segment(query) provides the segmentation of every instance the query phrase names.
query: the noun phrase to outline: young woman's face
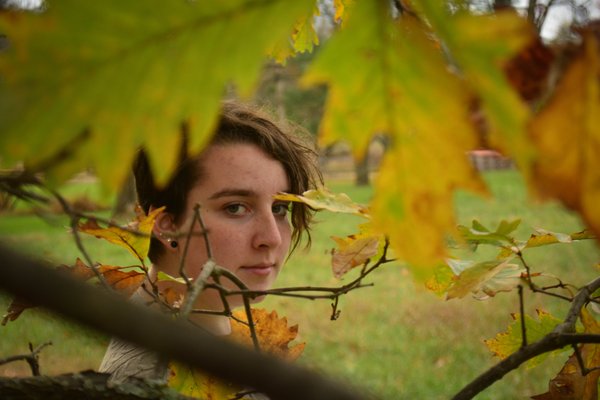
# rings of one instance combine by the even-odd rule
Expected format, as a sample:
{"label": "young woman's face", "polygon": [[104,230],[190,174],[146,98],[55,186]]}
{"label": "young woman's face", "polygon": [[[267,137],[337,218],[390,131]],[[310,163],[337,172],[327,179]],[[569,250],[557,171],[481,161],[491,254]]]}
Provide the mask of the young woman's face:
{"label": "young woman's face", "polygon": [[[272,158],[255,145],[247,144],[212,145],[201,157],[202,176],[189,193],[187,201],[187,211],[180,229],[183,233],[192,219],[195,205],[199,203],[201,214],[208,231],[208,237],[214,259],[218,265],[231,271],[252,290],[269,290],[288,254],[291,238],[291,228],[287,217],[288,203],[276,200],[272,197],[279,192],[289,191],[289,181],[281,163]],[[196,236],[190,239],[190,246],[185,261],[187,274],[195,278],[208,258],[203,236]],[[215,290],[210,290],[203,295],[204,307],[222,307]],[[223,277],[221,283],[230,288],[237,288],[227,279]],[[229,298],[231,306],[239,305],[240,298]],[[180,240],[179,252],[185,245],[185,240]],[[200,230],[196,224],[195,231]]]}

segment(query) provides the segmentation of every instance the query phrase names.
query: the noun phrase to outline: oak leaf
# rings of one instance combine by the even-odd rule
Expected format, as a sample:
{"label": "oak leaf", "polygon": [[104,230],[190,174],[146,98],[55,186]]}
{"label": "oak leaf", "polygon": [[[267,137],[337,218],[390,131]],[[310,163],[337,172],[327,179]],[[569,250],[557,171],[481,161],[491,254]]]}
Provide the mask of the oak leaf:
{"label": "oak leaf", "polygon": [[356,158],[362,157],[373,135],[383,133],[390,136],[392,144],[385,157],[375,183],[376,188],[371,211],[376,229],[389,235],[395,254],[415,267],[412,271],[430,273],[428,267],[446,256],[445,234],[453,231],[456,225],[452,213],[453,191],[462,187],[483,193],[483,185],[466,159],[465,152],[476,145],[477,139],[467,111],[470,95],[460,78],[450,72],[444,55],[426,27],[409,18],[390,18],[388,3],[373,1],[357,1],[346,5],[343,28],[324,44],[301,81],[306,84],[327,84],[329,88],[323,120],[320,127],[320,142],[327,144],[342,140],[350,143]]}
{"label": "oak leaf", "polygon": [[[193,369],[181,364],[172,362],[169,366],[168,386],[185,395],[206,399],[217,400],[244,399],[243,394],[249,391],[218,379],[196,369]],[[304,343],[289,346],[290,342],[296,338],[298,330],[297,325],[288,327],[286,317],[280,318],[274,310],[270,313],[263,309],[252,309],[252,316],[261,351],[292,361],[299,357],[304,348]],[[231,320],[232,331],[228,338],[244,345],[252,346],[253,342],[250,336],[250,331],[246,322],[247,317],[244,311],[235,311]]]}
{"label": "oak leaf", "polygon": [[512,242],[512,237],[508,236],[517,229],[521,221],[519,218],[511,221],[502,220],[494,232],[485,227],[478,220],[473,220],[471,228],[460,225],[458,226],[458,230],[462,239],[473,244],[480,244],[505,245]]}
{"label": "oak leaf", "polygon": [[238,397],[236,394],[240,392],[240,388],[216,378],[196,369],[174,362],[170,362],[168,368],[169,373],[167,383],[169,387],[184,395],[205,400],[220,400],[243,399],[246,397]]}
{"label": "oak leaf", "polygon": [[533,154],[533,149],[528,140],[526,133],[526,125],[531,113],[528,106],[519,96],[510,83],[505,72],[505,65],[538,38],[535,28],[531,23],[510,8],[492,13],[477,15],[464,11],[451,14],[443,1],[434,0],[414,2],[414,7],[421,11],[454,59],[469,85],[479,98],[488,127],[490,145],[511,155],[519,165],[528,165]]}
{"label": "oak leaf", "polygon": [[[108,285],[119,292],[129,297],[140,287],[146,277],[145,273],[138,270],[131,270],[132,267],[125,267],[101,265],[98,269]],[[129,269],[126,271],[123,269]]]}
{"label": "oak leaf", "polygon": [[506,258],[511,257],[515,254],[529,248],[537,247],[561,243],[570,243],[574,241],[594,239],[597,237],[590,231],[586,230],[569,234],[548,231],[543,229],[537,229],[535,233],[531,234],[528,240],[524,241],[515,240],[513,245],[503,248],[499,253],[498,258]]}
{"label": "oak leaf", "polygon": [[[268,312],[263,309],[252,309],[252,317],[260,349],[263,351],[285,359],[289,361],[294,361],[301,355],[305,347],[305,343],[301,343],[290,345],[290,342],[296,339],[298,332],[298,325],[288,326],[286,317],[279,318],[277,311]],[[232,331],[230,337],[233,340],[252,347],[253,343],[249,330],[246,313],[242,311],[235,311],[231,323]]]}
{"label": "oak leaf", "polygon": [[552,97],[535,117],[529,127],[531,139],[537,150],[537,156],[531,168],[534,186],[541,196],[557,198],[570,208],[579,212],[587,226],[598,236],[600,235],[600,184],[600,125],[597,120],[600,113],[600,82],[598,78],[600,71],[600,54],[596,37],[589,31],[583,34],[583,42],[579,53],[566,69]]}
{"label": "oak leaf", "polygon": [[146,216],[142,214],[138,214],[137,218],[125,228],[114,225],[103,228],[99,225],[95,219],[91,218],[84,223],[78,224],[78,230],[84,233],[92,235],[98,238],[101,238],[125,248],[139,260],[143,264],[148,252],[150,244],[150,237],[155,221],[158,216],[165,208],[161,207],[152,211]]}
{"label": "oak leaf", "polygon": [[359,234],[343,237],[338,237],[332,236],[332,238],[337,244],[337,248],[332,250],[332,270],[335,277],[340,278],[353,268],[362,265],[378,253],[381,241],[381,236],[369,234]]}
{"label": "oak leaf", "polygon": [[434,270],[432,275],[425,283],[425,287],[440,297],[445,296],[449,288],[453,283],[456,278],[456,276],[450,267],[446,264],[442,264],[437,266]]}
{"label": "oak leaf", "polygon": [[[145,278],[145,273],[141,272],[139,267],[123,267],[100,265],[95,266],[97,273],[103,276],[107,284],[119,292],[129,297],[138,289]],[[61,272],[66,273],[82,281],[87,281],[97,276],[95,271],[78,257],[74,265],[59,265],[56,269]],[[7,322],[16,320],[26,309],[38,307],[38,305],[25,301],[15,296],[10,302],[6,314],[2,317],[1,325],[6,325]],[[125,269],[129,271],[122,271]]]}
{"label": "oak leaf", "polygon": [[506,63],[504,67],[505,72],[511,84],[517,91],[524,100],[532,102],[539,99],[548,89],[549,80],[548,76],[551,70],[555,55],[551,48],[545,45],[541,38],[537,38]]}
{"label": "oak leaf", "polygon": [[191,151],[199,151],[209,137],[217,117],[225,87],[232,83],[241,96],[249,96],[255,87],[267,53],[273,45],[289,38],[298,20],[312,13],[314,0],[278,0],[270,1],[236,0],[219,2],[150,0],[126,2],[115,0],[88,2],[73,0],[49,0],[43,12],[24,14],[4,10],[0,16],[0,31],[9,38],[11,45],[3,53],[0,62],[3,98],[11,100],[0,102],[0,124],[3,130],[0,140],[3,163],[24,161],[26,165],[36,164],[54,154],[59,154],[64,145],[83,130],[90,131],[89,139],[69,154],[71,160],[45,173],[59,179],[66,179],[82,169],[92,166],[104,185],[115,190],[126,176],[128,163],[141,143],[147,150],[158,182],[165,182],[176,163],[180,142],[179,132],[182,121],[190,121],[189,140]]}
{"label": "oak leaf", "polygon": [[369,214],[368,208],[360,204],[354,202],[349,196],[344,193],[334,193],[326,188],[322,187],[318,189],[309,190],[300,195],[285,193],[280,193],[274,196],[274,199],[286,201],[299,202],[303,203],[316,210],[325,210],[333,212],[352,214],[362,216],[368,218]]}
{"label": "oak leaf", "polygon": [[[505,332],[498,333],[494,338],[485,340],[484,341],[489,350],[497,357],[504,359],[516,351],[521,347],[523,342],[522,333],[522,328],[520,314],[512,314],[513,322],[510,324]],[[527,315],[524,316],[526,332],[528,343],[532,343],[541,339],[551,332],[562,321],[543,310],[537,309],[537,320]],[[528,366],[531,367],[538,365],[549,355],[547,352],[528,361]],[[564,349],[560,349],[550,353],[554,355],[564,351]]]}
{"label": "oak leaf", "polygon": [[[584,344],[579,346],[579,351],[585,368],[589,370],[584,376],[581,371],[581,367],[575,353],[571,355],[557,376],[550,380],[549,385],[549,391],[543,394],[533,396],[532,399],[539,400],[597,400],[598,396],[598,383],[600,376],[600,357],[600,345],[596,344]],[[583,324],[585,333],[594,334],[600,334],[600,326],[590,313],[585,308],[581,310],[581,320]]]}
{"label": "oak leaf", "polygon": [[516,264],[509,263],[509,259],[501,260],[488,261],[477,263],[470,261],[465,261],[449,259],[448,264],[455,274],[457,275],[447,290],[447,299],[457,298],[461,298],[472,292],[476,298],[483,299],[488,297],[492,297],[499,292],[506,291],[511,291],[521,283],[522,274],[526,272],[524,268]]}

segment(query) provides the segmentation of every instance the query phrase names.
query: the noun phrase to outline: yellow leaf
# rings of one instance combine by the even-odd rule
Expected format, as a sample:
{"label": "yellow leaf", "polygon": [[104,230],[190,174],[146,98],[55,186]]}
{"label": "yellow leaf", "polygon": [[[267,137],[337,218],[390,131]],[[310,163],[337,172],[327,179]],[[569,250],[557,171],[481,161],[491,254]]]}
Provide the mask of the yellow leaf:
{"label": "yellow leaf", "polygon": [[[509,325],[506,332],[499,333],[492,339],[488,339],[484,341],[490,351],[497,357],[504,359],[519,349],[522,344],[522,333],[520,314],[512,314],[514,322]],[[537,320],[527,315],[524,318],[528,343],[532,343],[541,339],[553,330],[562,321],[547,312],[538,309],[536,310],[538,318]],[[542,362],[548,355],[547,353],[534,358],[527,363],[529,367],[535,366]],[[556,354],[565,350],[557,350],[550,354]]]}
{"label": "yellow leaf", "polygon": [[354,267],[362,265],[367,261],[378,253],[381,241],[381,235],[363,234],[352,235],[342,238],[333,236],[332,238],[339,246],[332,251],[332,267],[333,273],[336,278],[340,278]]}
{"label": "yellow leaf", "polygon": [[346,4],[351,2],[353,0],[334,0],[333,4],[335,9],[334,20],[337,24],[341,21],[343,21],[346,10]]}
{"label": "yellow leaf", "polygon": [[[455,271],[458,275],[448,290],[446,299],[461,298],[472,292],[478,298],[483,299],[502,291],[511,291],[520,283],[521,275],[525,272],[524,268],[517,265],[509,263],[508,260],[500,260],[483,262],[473,265],[465,264],[463,270],[459,272]],[[449,265],[452,267],[457,263]]]}
{"label": "yellow leaf", "polygon": [[417,267],[412,270],[422,277],[430,276],[432,267],[445,257],[445,234],[453,231],[456,224],[452,212],[454,190],[462,188],[483,192],[483,185],[465,157],[465,152],[476,145],[476,135],[469,119],[468,107],[470,96],[460,79],[449,71],[444,57],[436,43],[432,41],[426,28],[407,18],[392,19],[389,13],[389,3],[382,1],[358,1],[346,10],[345,27],[325,44],[303,78],[305,84],[328,83],[329,89],[324,116],[320,130],[320,139],[324,144],[342,140],[350,142],[357,157],[361,156],[374,133],[390,134],[392,147],[387,153],[377,178],[375,196],[371,207],[375,228],[390,235],[390,242],[398,257]]}
{"label": "yellow leaf", "polygon": [[136,220],[129,224],[126,229],[116,226],[110,226],[102,229],[95,219],[89,219],[84,223],[78,225],[78,229],[82,232],[104,239],[110,242],[121,246],[127,249],[143,264],[148,252],[150,243],[150,235],[154,226],[154,222],[157,217],[164,209],[163,207],[151,211],[146,217],[142,214],[138,214]]}
{"label": "yellow leaf", "polygon": [[452,284],[456,276],[448,265],[440,265],[435,268],[433,275],[425,282],[425,287],[434,293],[439,296],[445,296],[449,288]]}
{"label": "yellow leaf", "polygon": [[286,201],[301,202],[316,210],[327,210],[333,212],[352,214],[369,218],[369,210],[364,206],[354,202],[344,193],[334,193],[323,187],[315,190],[310,190],[305,192],[301,195],[290,194],[286,193],[280,193],[274,196],[274,199]]}
{"label": "yellow leaf", "polygon": [[[252,316],[259,344],[260,350],[285,359],[289,361],[293,361],[301,355],[305,347],[305,343],[301,343],[289,346],[296,337],[298,333],[298,325],[288,326],[286,317],[279,318],[275,310],[270,313],[263,309],[252,309]],[[247,324],[247,317],[245,311],[237,311],[233,313],[234,318],[231,321],[232,331],[230,337],[233,340],[252,347],[253,343],[250,334],[250,330]]]}
{"label": "yellow leaf", "polygon": [[[179,363],[171,362],[169,368],[168,386],[173,389],[184,395],[205,400],[230,400],[235,397],[236,393],[240,392],[240,388],[234,386],[204,373],[186,366]],[[239,399],[244,399],[244,396]]]}
{"label": "yellow leaf", "polygon": [[[133,1],[104,0],[100,2],[69,0],[49,0],[44,12],[27,14],[4,10],[0,16],[0,31],[9,38],[11,43],[0,59],[3,98],[10,100],[0,102],[0,149],[3,162],[11,163],[24,161],[27,166],[59,152],[66,143],[89,127],[90,139],[69,155],[69,160],[61,164],[60,179],[70,178],[69,174],[92,166],[106,187],[116,190],[126,176],[128,164],[139,146],[143,143],[148,151],[157,182],[165,182],[177,160],[182,121],[189,121],[189,142],[192,151],[199,151],[209,137],[216,120],[225,88],[232,84],[241,96],[249,96],[255,88],[268,51],[276,43],[288,41],[295,25],[302,18],[312,14],[314,0],[282,0],[268,1],[236,0],[211,2],[201,1],[167,1],[155,0]],[[56,177],[57,170],[45,172]]]}
{"label": "yellow leaf", "polygon": [[584,35],[582,49],[569,66],[558,84],[553,96],[532,122],[529,130],[538,155],[532,167],[533,183],[538,192],[543,196],[558,198],[568,207],[579,212],[585,222],[596,235],[600,236],[600,184],[600,125],[597,120],[600,113],[600,84],[598,78],[600,71],[600,58],[597,39],[590,32]]}
{"label": "yellow leaf", "polygon": [[532,24],[512,10],[502,10],[486,15],[477,15],[463,11],[451,15],[444,1],[436,0],[423,0],[412,4],[422,12],[450,53],[460,69],[469,85],[482,101],[482,106],[488,126],[491,145],[505,151],[515,159],[519,165],[526,165],[530,162],[533,151],[527,139],[525,127],[530,115],[528,107],[511,86],[505,74],[504,67],[511,58],[526,46],[537,39],[537,34]]}
{"label": "yellow leaf", "polygon": [[315,5],[312,10],[296,20],[290,37],[283,37],[272,45],[268,50],[268,54],[279,63],[285,64],[287,59],[299,53],[308,52],[312,52],[315,45],[319,45],[319,38],[314,28],[313,21],[314,17],[319,14],[319,8]]}
{"label": "yellow leaf", "polygon": [[[304,348],[304,342],[290,347],[290,342],[296,338],[298,330],[297,324],[288,328],[286,317],[280,318],[274,310],[270,313],[263,309],[252,309],[252,315],[261,351],[292,361],[300,356]],[[218,400],[230,400],[234,398],[246,399],[246,397],[236,397],[236,394],[248,391],[222,381],[197,370],[192,369],[181,364],[172,362],[169,366],[170,375],[168,379],[168,386],[186,395],[203,399]],[[234,318],[230,319],[232,331],[229,338],[239,343],[249,346],[253,345],[248,326],[245,312],[237,311],[233,313]]]}

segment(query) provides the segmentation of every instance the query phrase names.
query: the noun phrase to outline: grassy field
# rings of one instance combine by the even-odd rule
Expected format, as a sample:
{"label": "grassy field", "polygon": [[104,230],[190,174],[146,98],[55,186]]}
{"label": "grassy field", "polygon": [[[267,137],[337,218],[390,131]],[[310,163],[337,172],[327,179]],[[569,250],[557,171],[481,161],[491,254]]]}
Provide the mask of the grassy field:
{"label": "grassy field", "polygon": [[[488,301],[469,299],[443,301],[413,282],[409,272],[402,264],[388,264],[369,279],[374,285],[348,294],[341,299],[339,320],[330,321],[331,307],[330,302],[271,297],[261,305],[287,316],[289,321],[300,326],[300,340],[308,342],[301,362],[318,370],[367,389],[381,399],[447,399],[495,362],[483,344],[484,339],[493,337],[511,322],[511,313],[518,310],[517,294],[503,293]],[[47,311],[28,311],[18,320],[0,328],[0,358],[13,354],[26,352],[28,341],[35,345],[50,340],[55,344],[43,352],[41,359],[43,372],[51,374],[97,367],[107,342],[106,337],[57,318]],[[463,192],[456,197],[456,209],[460,224],[469,224],[474,218],[493,227],[502,219],[521,218],[523,221],[517,235],[524,240],[536,226],[561,233],[581,230],[581,221],[555,204],[528,204],[521,178],[514,171],[497,171],[485,175],[494,197],[487,200]],[[310,252],[298,250],[286,266],[277,286],[308,285],[340,285],[331,275],[328,250],[334,245],[329,236],[352,234],[360,221],[351,216],[319,214]],[[0,215],[0,238],[17,247],[55,261],[72,263],[78,254],[67,231],[65,218],[55,217],[45,222],[32,215]],[[598,262],[600,253],[593,242],[549,247],[531,252],[527,257],[534,270],[552,272],[577,285],[584,284],[598,273],[593,266]],[[533,369],[523,368],[511,373],[476,399],[523,399],[546,390],[548,380],[555,375],[566,358],[565,354]],[[94,259],[128,265],[135,260],[113,247],[92,238],[85,242],[92,250]],[[563,315],[567,306],[537,295],[528,295],[526,299],[527,310],[531,313],[537,308],[549,310],[559,317]],[[333,190],[346,192],[357,201],[367,202],[371,194],[370,188],[357,188],[349,184],[330,182]],[[0,368],[0,375],[11,376],[29,373],[25,364],[13,363]],[[10,298],[0,295],[0,308],[4,309]],[[82,188],[72,189],[70,193],[78,193]]]}

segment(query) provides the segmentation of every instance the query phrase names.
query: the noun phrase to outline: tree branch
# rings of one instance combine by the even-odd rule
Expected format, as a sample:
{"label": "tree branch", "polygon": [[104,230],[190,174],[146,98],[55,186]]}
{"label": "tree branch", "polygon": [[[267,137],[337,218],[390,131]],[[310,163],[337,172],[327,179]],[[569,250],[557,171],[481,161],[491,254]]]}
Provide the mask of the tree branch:
{"label": "tree branch", "polygon": [[562,348],[568,345],[575,345],[581,343],[600,343],[600,335],[594,334],[577,334],[575,330],[575,325],[580,314],[581,309],[590,299],[591,294],[596,290],[600,288],[600,276],[580,289],[576,295],[572,300],[572,304],[563,323],[556,326],[553,331],[537,342],[524,346],[488,370],[471,382],[452,398],[455,400],[464,400],[471,399],[476,395],[490,386],[511,371],[517,368],[525,362],[541,354]]}
{"label": "tree branch", "polygon": [[29,365],[34,376],[40,376],[39,359],[39,353],[46,347],[52,344],[52,342],[46,342],[34,349],[31,343],[29,344],[30,348],[30,353],[26,354],[18,355],[11,356],[0,360],[0,365],[2,365],[16,361],[26,361]]}
{"label": "tree branch", "polygon": [[83,324],[131,342],[172,359],[203,370],[207,373],[246,387],[253,388],[267,395],[273,400],[281,399],[294,400],[316,399],[341,400],[357,400],[365,397],[355,388],[333,382],[307,370],[216,337],[187,322],[176,320],[148,308],[128,302],[117,294],[86,285],[67,275],[58,273],[39,261],[35,261],[11,250],[0,244],[0,288],[34,303],[43,305]]}
{"label": "tree branch", "polygon": [[118,385],[108,385],[109,374],[97,373],[93,371],[85,371],[78,373],[66,374],[55,376],[43,376],[19,378],[6,378],[0,377],[0,396],[4,399],[30,399],[61,400],[65,399],[76,400],[161,400],[165,399],[174,400],[191,400],[190,397],[181,395],[169,388],[157,382],[150,382],[134,378],[126,383]]}

